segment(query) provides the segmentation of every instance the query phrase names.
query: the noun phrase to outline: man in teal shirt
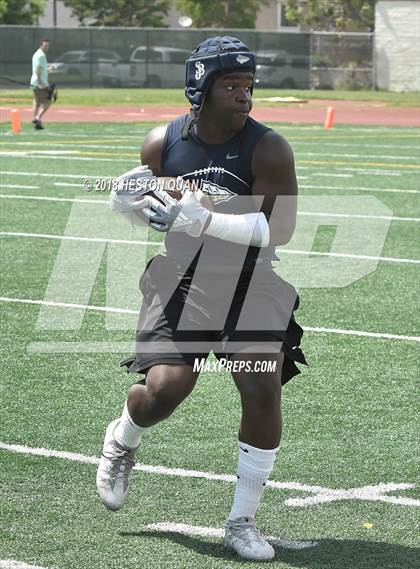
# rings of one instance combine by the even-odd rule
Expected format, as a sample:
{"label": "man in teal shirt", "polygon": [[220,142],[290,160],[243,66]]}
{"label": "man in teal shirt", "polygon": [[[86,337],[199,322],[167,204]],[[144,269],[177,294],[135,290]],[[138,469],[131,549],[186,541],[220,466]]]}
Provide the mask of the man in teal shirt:
{"label": "man in teal shirt", "polygon": [[48,79],[48,64],[46,54],[49,49],[49,40],[43,39],[38,50],[33,54],[32,61],[32,73],[30,85],[33,91],[34,100],[33,105],[34,117],[32,121],[36,130],[41,130],[44,128],[41,121],[41,118],[49,108],[51,101]]}

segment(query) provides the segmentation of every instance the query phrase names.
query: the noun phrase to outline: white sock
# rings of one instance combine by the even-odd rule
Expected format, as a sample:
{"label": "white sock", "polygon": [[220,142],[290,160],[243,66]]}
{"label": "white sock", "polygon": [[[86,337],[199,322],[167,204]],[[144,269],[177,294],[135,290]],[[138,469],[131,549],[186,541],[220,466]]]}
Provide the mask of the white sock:
{"label": "white sock", "polygon": [[122,414],[114,431],[114,437],[118,444],[130,449],[136,448],[139,446],[142,435],[148,431],[149,427],[141,427],[135,424],[130,415],[128,409],[126,401]]}
{"label": "white sock", "polygon": [[228,519],[233,520],[242,517],[247,517],[254,518],[258,507],[267,481],[272,471],[278,448],[266,450],[256,448],[245,443],[239,442],[239,455],[237,473],[237,479],[233,505],[230,513]]}

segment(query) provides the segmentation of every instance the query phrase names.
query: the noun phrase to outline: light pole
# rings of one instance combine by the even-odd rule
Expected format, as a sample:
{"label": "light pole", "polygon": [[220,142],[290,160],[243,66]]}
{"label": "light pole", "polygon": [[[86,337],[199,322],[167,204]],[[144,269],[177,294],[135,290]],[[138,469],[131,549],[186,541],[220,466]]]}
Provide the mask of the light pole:
{"label": "light pole", "polygon": [[57,27],[57,0],[53,0],[53,26],[56,27]]}

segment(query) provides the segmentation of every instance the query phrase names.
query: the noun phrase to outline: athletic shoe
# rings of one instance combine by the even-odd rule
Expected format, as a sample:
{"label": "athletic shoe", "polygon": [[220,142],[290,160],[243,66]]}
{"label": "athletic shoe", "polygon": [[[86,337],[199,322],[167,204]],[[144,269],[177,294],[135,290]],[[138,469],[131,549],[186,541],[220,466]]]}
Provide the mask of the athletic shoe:
{"label": "athletic shoe", "polygon": [[39,120],[35,120],[33,121],[35,126],[33,127],[37,130],[43,130],[44,128],[41,121]]}
{"label": "athletic shoe", "polygon": [[274,558],[275,552],[273,548],[260,534],[256,527],[254,518],[242,517],[234,520],[227,520],[225,527],[225,544],[234,550],[240,557],[251,560],[258,561],[270,560]]}
{"label": "athletic shoe", "polygon": [[106,431],[103,449],[98,468],[96,482],[98,491],[103,504],[109,509],[115,511],[119,510],[124,504],[128,491],[129,479],[130,473],[135,463],[134,457],[137,449],[128,449],[118,444],[114,438],[114,430],[120,420],[118,419],[110,423]]}

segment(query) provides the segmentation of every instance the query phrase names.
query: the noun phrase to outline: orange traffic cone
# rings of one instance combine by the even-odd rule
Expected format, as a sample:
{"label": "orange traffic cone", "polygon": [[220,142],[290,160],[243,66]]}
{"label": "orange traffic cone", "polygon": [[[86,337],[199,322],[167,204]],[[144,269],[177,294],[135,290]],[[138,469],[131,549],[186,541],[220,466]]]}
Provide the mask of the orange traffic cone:
{"label": "orange traffic cone", "polygon": [[324,128],[333,128],[335,110],[334,107],[328,107],[324,124]]}
{"label": "orange traffic cone", "polygon": [[19,134],[21,131],[21,124],[20,113],[18,109],[13,109],[11,112],[11,122],[12,130],[13,134]]}

